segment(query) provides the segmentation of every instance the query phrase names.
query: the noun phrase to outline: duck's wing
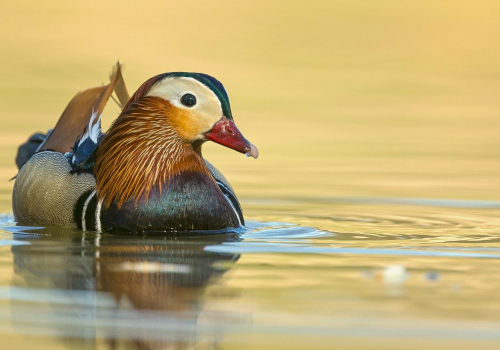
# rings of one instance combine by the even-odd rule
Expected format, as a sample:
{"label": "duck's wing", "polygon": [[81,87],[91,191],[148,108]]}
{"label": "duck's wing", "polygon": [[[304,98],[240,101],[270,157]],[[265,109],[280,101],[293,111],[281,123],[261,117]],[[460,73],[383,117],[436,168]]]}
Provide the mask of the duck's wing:
{"label": "duck's wing", "polygon": [[100,116],[113,91],[115,91],[118,97],[120,107],[124,106],[130,97],[126,88],[121,72],[121,65],[117,63],[110,76],[110,84],[85,90],[80,92],[71,100],[61,116],[55,127],[42,144],[38,151],[50,150],[62,153],[70,152],[77,139],[82,138],[85,129],[91,129],[95,124],[99,124],[100,130],[100,119],[94,116]]}
{"label": "duck's wing", "polygon": [[233,209],[237,215],[239,219],[241,225],[244,225],[244,220],[241,206],[232,187],[228,181],[219,170],[206,160],[204,159],[206,165],[215,181]]}

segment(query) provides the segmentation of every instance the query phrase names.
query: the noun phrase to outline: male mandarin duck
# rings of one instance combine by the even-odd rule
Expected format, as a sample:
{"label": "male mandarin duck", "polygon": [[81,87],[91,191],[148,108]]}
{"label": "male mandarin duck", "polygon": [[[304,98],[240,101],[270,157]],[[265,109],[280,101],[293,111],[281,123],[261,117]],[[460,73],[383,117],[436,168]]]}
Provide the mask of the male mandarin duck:
{"label": "male mandarin duck", "polygon": [[[118,64],[111,76],[110,84],[80,92],[69,103],[55,127],[47,136],[38,134],[20,147],[16,161],[19,167],[13,191],[13,212],[17,224],[74,226],[87,230],[115,232],[227,230],[240,227],[244,222],[241,206],[231,186],[221,173],[202,157],[201,146],[210,140],[257,159],[258,149],[244,138],[234,123],[227,93],[219,81],[207,74],[178,72],[161,74],[147,80],[130,99]],[[106,134],[101,133],[100,121],[102,110],[114,90],[123,109]]]}

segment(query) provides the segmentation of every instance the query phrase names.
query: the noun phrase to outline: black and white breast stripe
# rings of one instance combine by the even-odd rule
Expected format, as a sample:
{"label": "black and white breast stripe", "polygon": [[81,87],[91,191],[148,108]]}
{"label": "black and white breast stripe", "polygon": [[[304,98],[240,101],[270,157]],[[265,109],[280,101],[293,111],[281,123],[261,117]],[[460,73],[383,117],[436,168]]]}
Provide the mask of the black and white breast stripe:
{"label": "black and white breast stripe", "polygon": [[223,193],[225,197],[235,213],[238,219],[240,226],[244,225],[244,221],[241,207],[236,197],[232,191],[223,183],[219,181],[216,180],[216,182],[219,187]]}
{"label": "black and white breast stripe", "polygon": [[100,217],[102,204],[102,200],[98,201],[95,188],[89,193],[83,195],[86,196],[85,201],[82,202],[80,220],[79,224],[81,225],[82,230],[94,230],[98,233],[101,233],[101,222]]}
{"label": "black and white breast stripe", "polygon": [[95,195],[96,194],[96,190],[93,190],[90,194],[85,201],[83,206],[81,218],[81,222],[82,230],[87,230],[86,216],[86,212],[90,202]]}

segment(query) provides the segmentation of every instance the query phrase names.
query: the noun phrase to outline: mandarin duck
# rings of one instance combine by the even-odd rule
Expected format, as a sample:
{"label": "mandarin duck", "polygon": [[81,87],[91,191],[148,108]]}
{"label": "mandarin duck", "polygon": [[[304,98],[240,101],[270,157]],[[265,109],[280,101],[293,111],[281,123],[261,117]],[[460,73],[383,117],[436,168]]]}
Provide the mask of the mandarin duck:
{"label": "mandarin duck", "polygon": [[[20,168],[15,180],[13,195],[13,211],[16,222],[23,225],[62,225],[100,232],[195,231],[216,231],[233,230],[245,224],[242,209],[230,184],[218,170],[202,157],[202,145],[209,140],[255,158],[259,156],[257,148],[244,138],[234,123],[227,93],[219,81],[207,74],[178,72],[157,75],[144,82],[130,99],[123,80],[119,63],[110,76],[110,84],[80,92],[71,100],[54,128],[47,135],[37,134],[31,137],[26,144],[20,146],[16,161]],[[106,133],[102,134],[100,121],[103,109],[114,90],[122,111]]]}

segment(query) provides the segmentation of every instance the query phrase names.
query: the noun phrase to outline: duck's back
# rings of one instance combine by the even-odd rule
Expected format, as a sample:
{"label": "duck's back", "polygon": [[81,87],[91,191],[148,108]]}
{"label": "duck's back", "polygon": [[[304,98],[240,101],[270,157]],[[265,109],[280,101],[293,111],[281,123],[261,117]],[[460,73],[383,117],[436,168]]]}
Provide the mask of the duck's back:
{"label": "duck's back", "polygon": [[77,226],[78,216],[76,208],[80,201],[88,196],[87,194],[95,189],[95,178],[90,174],[72,174],[70,165],[67,159],[61,152],[44,151],[33,155],[20,169],[15,182],[12,199],[13,211],[16,222],[26,225],[54,225]]}
{"label": "duck's back", "polygon": [[[115,91],[121,106],[128,101],[129,96],[123,81],[120,65],[117,64],[110,76],[110,84],[81,91],[75,95],[69,103],[59,119],[54,129],[47,134],[35,134],[24,144],[20,146],[16,160],[19,170],[14,187],[12,200],[14,217],[19,224],[80,226],[82,221],[81,217],[83,204],[95,188],[95,177],[89,173],[75,174],[70,163],[64,154],[68,152],[74,153],[79,158],[74,146],[81,146],[84,140],[84,133],[88,138],[91,133],[96,134],[93,146],[97,146],[97,138],[100,133],[100,116],[112,92]],[[88,151],[83,147],[79,147],[82,151]],[[74,142],[78,140],[82,140],[78,144]]]}

